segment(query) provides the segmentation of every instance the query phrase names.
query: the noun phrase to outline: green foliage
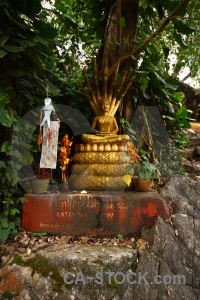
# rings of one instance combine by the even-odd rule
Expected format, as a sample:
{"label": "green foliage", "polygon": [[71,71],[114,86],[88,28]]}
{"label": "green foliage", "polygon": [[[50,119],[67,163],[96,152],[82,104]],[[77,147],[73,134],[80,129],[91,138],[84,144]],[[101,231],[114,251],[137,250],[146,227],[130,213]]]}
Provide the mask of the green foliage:
{"label": "green foliage", "polygon": [[184,175],[185,173],[184,168],[181,163],[181,156],[177,149],[178,148],[173,145],[177,142],[175,141],[172,142],[162,146],[158,155],[159,166],[159,170],[162,176],[162,178],[167,178],[172,175],[179,174]]}
{"label": "green foliage", "polygon": [[200,74],[199,69],[199,47],[200,33],[198,29],[197,31],[197,26],[199,26],[199,0],[194,0],[188,5],[187,10],[187,14],[186,16],[176,20],[176,19],[173,20],[174,30],[176,33],[177,44],[170,48],[170,52],[174,55],[176,59],[173,65],[173,71],[176,75],[180,77],[182,72],[186,67],[188,68],[187,72],[185,76],[189,74],[191,79],[195,79],[196,86],[199,86],[199,78]]}
{"label": "green foliage", "polygon": [[6,198],[4,199],[6,200],[2,201],[4,205],[4,210],[3,215],[0,215],[0,239],[3,243],[4,242],[9,238],[13,238],[17,235],[20,228],[21,222],[20,215],[20,211],[22,207],[22,205],[26,199],[22,197],[17,198],[16,200],[13,196],[13,198],[9,197],[11,198]]}
{"label": "green foliage", "polygon": [[138,154],[139,154],[139,158],[138,162],[134,162],[133,165],[133,166],[135,173],[133,173],[139,176],[139,178],[144,178],[148,180],[149,181],[153,179],[154,178],[159,178],[159,174],[160,175],[155,164],[150,162],[151,158],[148,152],[146,152],[141,149],[140,150]]}
{"label": "green foliage", "polygon": [[184,174],[181,164],[181,159],[178,148],[182,148],[188,146],[188,142],[185,134],[180,131],[173,131],[174,137],[170,139],[165,127],[164,122],[158,110],[153,107],[146,107],[146,109],[139,107],[134,117],[131,125],[127,120],[122,120],[122,124],[126,133],[128,133],[132,141],[135,146],[134,150],[139,156],[139,160],[134,161],[131,165],[126,165],[126,170],[127,174],[134,169],[136,175],[141,178],[145,178],[149,180],[153,177],[159,180],[161,176],[163,178],[176,174]]}
{"label": "green foliage", "polygon": [[141,149],[138,152],[139,158],[137,162],[135,162],[131,165],[127,165],[125,169],[127,174],[134,170],[134,175],[138,176],[139,178],[146,179],[149,181],[153,179],[159,179],[160,177],[160,173],[157,168],[157,166],[153,163],[150,162],[151,158],[148,152],[146,152]]}
{"label": "green foliage", "polygon": [[182,148],[186,146],[186,132],[183,130],[191,127],[190,122],[190,117],[191,111],[186,108],[183,104],[184,97],[183,93],[177,91],[179,83],[175,77],[169,75],[168,68],[167,70],[163,58],[163,54],[161,54],[162,49],[154,47],[156,45],[151,45],[147,47],[144,53],[142,62],[138,69],[139,70],[133,70],[134,87],[133,92],[134,94],[133,101],[136,107],[140,105],[154,105],[158,107],[164,121],[169,135],[173,140],[177,132],[182,133],[179,136],[179,142],[174,144],[179,148]]}

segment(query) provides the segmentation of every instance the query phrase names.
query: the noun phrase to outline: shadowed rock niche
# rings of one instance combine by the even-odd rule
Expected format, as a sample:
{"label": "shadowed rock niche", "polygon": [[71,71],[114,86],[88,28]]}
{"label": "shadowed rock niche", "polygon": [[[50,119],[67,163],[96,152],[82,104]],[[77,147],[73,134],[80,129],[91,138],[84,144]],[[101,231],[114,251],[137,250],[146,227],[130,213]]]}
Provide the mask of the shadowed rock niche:
{"label": "shadowed rock niche", "polygon": [[129,156],[127,152],[129,137],[128,135],[118,135],[118,126],[114,116],[124,96],[127,92],[131,84],[131,82],[126,83],[127,72],[125,73],[120,80],[118,78],[119,62],[116,66],[111,76],[109,76],[109,70],[107,60],[107,56],[105,56],[102,71],[98,73],[96,62],[94,59],[94,68],[93,83],[89,80],[87,75],[84,71],[86,90],[81,83],[81,88],[85,96],[88,100],[93,111],[96,116],[93,121],[90,134],[83,134],[81,138],[82,142],[83,143],[75,145],[74,165],[72,170],[72,174],[69,179],[69,183],[70,189],[77,190],[89,190],[93,191],[112,190],[121,190],[127,187],[122,177],[126,174],[125,169],[130,160]]}

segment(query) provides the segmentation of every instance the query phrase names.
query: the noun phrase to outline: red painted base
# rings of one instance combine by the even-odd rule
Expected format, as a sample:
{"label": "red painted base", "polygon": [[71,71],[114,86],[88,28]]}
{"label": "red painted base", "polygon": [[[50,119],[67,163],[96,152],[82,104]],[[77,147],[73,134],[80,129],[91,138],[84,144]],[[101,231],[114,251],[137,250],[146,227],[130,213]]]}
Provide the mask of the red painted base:
{"label": "red painted base", "polygon": [[107,194],[94,192],[86,195],[69,193],[59,194],[25,194],[24,196],[27,200],[23,206],[22,226],[26,230],[32,232],[64,233],[78,235],[86,234],[93,235],[115,235],[120,234],[125,235],[140,232],[143,227],[149,227],[153,225],[157,216],[167,219],[170,214],[170,210],[165,200],[155,193],[147,193],[127,192],[123,194],[114,192]]}

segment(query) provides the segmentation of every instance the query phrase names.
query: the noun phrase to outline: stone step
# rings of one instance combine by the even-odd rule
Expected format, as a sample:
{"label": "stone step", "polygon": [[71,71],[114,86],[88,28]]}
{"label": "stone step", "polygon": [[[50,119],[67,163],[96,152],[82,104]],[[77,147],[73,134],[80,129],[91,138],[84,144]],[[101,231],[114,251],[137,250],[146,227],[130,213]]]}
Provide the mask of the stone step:
{"label": "stone step", "polygon": [[67,234],[79,235],[83,234],[105,236],[116,235],[120,234],[125,235],[136,233],[141,231],[143,227],[149,227],[153,225],[158,215],[166,220],[170,214],[170,210],[166,202],[158,193],[150,192],[145,193],[135,192],[112,192],[108,193],[102,192],[97,192],[85,194],[70,193],[56,194],[25,194],[24,197],[28,200],[23,205],[22,226],[26,231],[35,232],[60,233],[66,232]]}

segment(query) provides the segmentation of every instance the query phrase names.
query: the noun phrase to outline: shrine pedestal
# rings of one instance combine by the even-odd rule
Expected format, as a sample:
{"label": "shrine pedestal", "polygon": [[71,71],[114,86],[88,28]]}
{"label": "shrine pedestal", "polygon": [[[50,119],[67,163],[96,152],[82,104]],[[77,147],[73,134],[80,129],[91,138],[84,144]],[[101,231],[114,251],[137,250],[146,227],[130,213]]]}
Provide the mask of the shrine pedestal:
{"label": "shrine pedestal", "polygon": [[74,164],[72,168],[72,173],[68,180],[69,184],[71,190],[80,190],[99,191],[110,190],[114,191],[119,190],[124,190],[127,186],[122,177],[127,174],[126,167],[130,163],[130,158],[127,151],[127,143],[123,144],[109,143],[104,143],[98,144],[92,143],[94,144],[77,144],[75,147],[75,153],[73,159]]}
{"label": "shrine pedestal", "polygon": [[24,197],[28,200],[23,205],[22,225],[25,230],[32,232],[65,233],[72,235],[84,235],[82,234],[103,236],[110,235],[116,235],[120,234],[125,235],[140,232],[143,227],[149,227],[153,225],[157,216],[167,219],[170,214],[170,210],[165,200],[156,193],[146,193],[130,192],[120,193],[112,192],[108,194],[95,192],[85,195],[76,193],[52,194],[25,194]]}

